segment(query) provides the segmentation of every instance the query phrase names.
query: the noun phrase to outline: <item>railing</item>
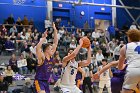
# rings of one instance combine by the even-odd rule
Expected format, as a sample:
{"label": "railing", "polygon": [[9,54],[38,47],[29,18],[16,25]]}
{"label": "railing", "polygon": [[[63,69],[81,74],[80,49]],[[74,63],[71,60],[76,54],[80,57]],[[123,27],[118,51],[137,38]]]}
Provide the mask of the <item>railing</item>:
{"label": "railing", "polygon": [[[61,26],[63,27],[59,26],[58,28],[60,29],[61,28],[74,30],[75,29],[80,29],[86,31],[94,31],[94,28],[86,28],[74,27],[69,27]],[[32,25],[23,25],[11,24],[0,24],[1,27],[2,25],[9,26],[14,26],[14,25],[18,27],[25,27],[34,26]],[[50,28],[53,28],[51,25]],[[44,26],[44,28],[45,28],[45,27]]]}

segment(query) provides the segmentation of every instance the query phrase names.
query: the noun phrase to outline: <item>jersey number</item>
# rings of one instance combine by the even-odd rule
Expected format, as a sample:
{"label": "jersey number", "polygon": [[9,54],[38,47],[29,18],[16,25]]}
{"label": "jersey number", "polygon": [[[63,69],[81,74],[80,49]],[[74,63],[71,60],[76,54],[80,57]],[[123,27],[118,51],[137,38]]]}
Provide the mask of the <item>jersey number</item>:
{"label": "jersey number", "polygon": [[75,74],[74,73],[74,69],[71,70],[71,75]]}
{"label": "jersey number", "polygon": [[138,52],[139,55],[140,53],[140,46],[137,46],[134,51]]}

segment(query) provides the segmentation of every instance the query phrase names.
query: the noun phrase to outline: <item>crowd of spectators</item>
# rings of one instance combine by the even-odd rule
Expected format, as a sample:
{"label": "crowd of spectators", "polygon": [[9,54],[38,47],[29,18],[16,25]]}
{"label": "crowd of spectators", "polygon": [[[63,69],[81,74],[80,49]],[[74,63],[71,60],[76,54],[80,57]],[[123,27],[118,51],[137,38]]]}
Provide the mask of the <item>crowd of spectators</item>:
{"label": "crowd of spectators", "polygon": [[[91,64],[93,65],[94,74],[96,72],[96,68],[100,66],[101,64],[102,59],[106,58],[109,59],[114,60],[118,60],[119,56],[119,51],[122,46],[126,43],[127,43],[126,33],[128,29],[124,28],[125,29],[119,29],[112,26],[108,26],[110,27],[104,31],[104,30],[100,29],[96,29],[93,31],[88,31],[87,29],[85,34],[85,30],[78,28],[72,29],[73,25],[68,22],[67,26],[72,28],[67,28],[63,26],[59,27],[61,23],[61,19],[57,19],[55,23],[57,27],[58,33],[59,45],[56,52],[54,56],[54,62],[55,60],[53,75],[52,73],[52,78],[50,79],[50,83],[54,83],[60,78],[61,70],[61,62],[68,48],[76,48],[79,40],[80,40],[80,38],[86,35],[90,40],[91,41],[92,53],[92,60]],[[10,60],[9,58],[9,63],[7,67],[7,70],[5,71],[8,83],[10,84],[12,83],[11,78],[14,73],[18,73],[22,75],[31,74],[35,74],[37,64],[36,53],[36,45],[39,41],[40,39],[43,35],[44,34],[40,32],[34,27],[34,23],[32,19],[29,22],[26,16],[23,17],[25,18],[21,21],[19,17],[16,22],[12,16],[12,14],[0,28],[0,53],[2,56],[5,51],[8,51],[8,53],[12,53]],[[49,24],[46,28],[48,30],[48,34],[49,34],[46,40],[46,42],[52,43],[53,33],[52,35],[53,30]],[[77,60],[83,60],[86,56],[86,49],[81,49],[79,54],[78,55]],[[20,62],[23,62],[24,59],[24,66],[19,66]],[[88,24],[86,21],[84,27],[88,29]],[[131,25],[130,29],[137,29],[136,27],[132,26]],[[2,78],[1,76],[1,81],[3,81]],[[23,26],[26,25],[28,26]]]}

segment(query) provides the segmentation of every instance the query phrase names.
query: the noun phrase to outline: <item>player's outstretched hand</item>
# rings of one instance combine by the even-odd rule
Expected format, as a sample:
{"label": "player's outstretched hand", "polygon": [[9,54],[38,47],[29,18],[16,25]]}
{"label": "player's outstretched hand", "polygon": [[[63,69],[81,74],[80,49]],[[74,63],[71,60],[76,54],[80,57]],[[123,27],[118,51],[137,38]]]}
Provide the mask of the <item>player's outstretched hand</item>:
{"label": "player's outstretched hand", "polygon": [[40,42],[45,42],[46,40],[46,38],[40,38]]}
{"label": "player's outstretched hand", "polygon": [[99,77],[100,77],[98,72],[94,74],[93,75],[93,79],[96,79],[94,80],[99,79]]}
{"label": "player's outstretched hand", "polygon": [[48,35],[48,30],[46,30],[43,34],[42,38],[46,38]]}

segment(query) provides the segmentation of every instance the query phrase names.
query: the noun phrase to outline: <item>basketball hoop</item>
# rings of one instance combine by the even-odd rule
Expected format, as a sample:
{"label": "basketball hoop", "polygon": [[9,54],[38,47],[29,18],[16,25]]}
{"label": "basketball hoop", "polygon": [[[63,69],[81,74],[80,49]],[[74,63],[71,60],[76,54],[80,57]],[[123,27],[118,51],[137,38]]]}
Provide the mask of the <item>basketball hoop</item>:
{"label": "basketball hoop", "polygon": [[13,0],[13,4],[19,5],[24,4],[26,0]]}

